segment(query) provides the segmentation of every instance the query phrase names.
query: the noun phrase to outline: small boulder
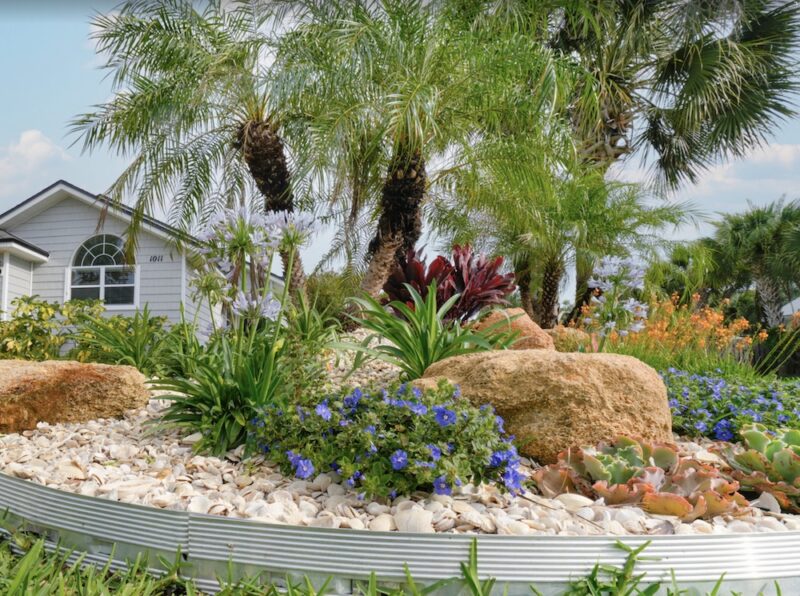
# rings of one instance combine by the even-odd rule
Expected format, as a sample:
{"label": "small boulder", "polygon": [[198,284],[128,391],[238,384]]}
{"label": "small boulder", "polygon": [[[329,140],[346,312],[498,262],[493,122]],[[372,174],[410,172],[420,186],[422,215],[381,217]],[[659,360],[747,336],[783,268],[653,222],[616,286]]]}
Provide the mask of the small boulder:
{"label": "small boulder", "polygon": [[521,453],[543,464],[555,463],[559,452],[573,446],[590,445],[622,435],[629,435],[651,441],[672,442],[672,426],[665,386],[655,370],[633,357],[602,353],[564,353],[542,349],[492,351],[452,357],[433,364],[416,384],[423,388],[434,385],[442,378],[460,386],[462,395],[476,405],[491,404],[505,421],[506,431],[516,436]]}
{"label": "small boulder", "polygon": [[18,360],[0,360],[0,433],[8,433],[34,429],[39,422],[47,422],[52,424],[82,422],[99,418],[119,418],[127,410],[143,408],[149,401],[150,393],[145,384],[145,377],[134,367],[97,364],[87,364],[70,361],[55,361],[33,362]]}
{"label": "small boulder", "polygon": [[554,343],[555,350],[562,352],[578,352],[585,348],[589,348],[591,344],[591,338],[588,333],[580,329],[559,325],[553,328],[542,330],[551,337]]}
{"label": "small boulder", "polygon": [[517,350],[536,349],[555,350],[553,339],[536,323],[525,312],[522,308],[512,308],[493,311],[476,325],[476,330],[481,330],[496,324],[499,330],[509,330],[518,332],[517,340],[511,349]]}

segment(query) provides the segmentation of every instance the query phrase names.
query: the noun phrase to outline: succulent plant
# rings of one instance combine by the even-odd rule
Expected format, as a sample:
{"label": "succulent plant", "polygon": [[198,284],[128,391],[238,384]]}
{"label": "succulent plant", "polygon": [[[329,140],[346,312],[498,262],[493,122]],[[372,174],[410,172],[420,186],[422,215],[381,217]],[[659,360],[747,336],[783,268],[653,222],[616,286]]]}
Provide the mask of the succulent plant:
{"label": "succulent plant", "polygon": [[730,445],[721,451],[728,464],[733,468],[733,476],[740,484],[744,490],[758,493],[767,492],[774,496],[783,510],[800,513],[800,430],[782,430],[771,434],[764,425],[755,424],[740,431],[747,449],[741,450]]}
{"label": "succulent plant", "polygon": [[426,266],[421,251],[409,251],[403,261],[394,270],[383,288],[388,298],[387,302],[400,301],[413,308],[413,302],[406,284],[414,288],[424,299],[431,283],[435,281],[437,290],[437,303],[442,304],[458,293],[460,298],[445,317],[451,320],[456,319],[463,322],[469,320],[483,308],[489,306],[507,305],[506,297],[515,289],[513,273],[503,274],[499,272],[503,262],[503,257],[489,259],[483,255],[476,255],[470,247],[455,245],[452,252],[452,261],[440,255]]}
{"label": "succulent plant", "polygon": [[685,521],[727,513],[737,513],[749,504],[738,491],[739,484],[722,476],[716,468],[691,459],[680,458],[675,447],[667,444],[651,444],[627,437],[620,437],[610,444],[601,443],[597,446],[568,450],[559,455],[559,461],[555,464],[541,468],[534,473],[534,481],[545,496],[552,497],[565,492],[579,492],[591,498],[602,497],[608,505],[638,505],[650,513],[674,515]]}

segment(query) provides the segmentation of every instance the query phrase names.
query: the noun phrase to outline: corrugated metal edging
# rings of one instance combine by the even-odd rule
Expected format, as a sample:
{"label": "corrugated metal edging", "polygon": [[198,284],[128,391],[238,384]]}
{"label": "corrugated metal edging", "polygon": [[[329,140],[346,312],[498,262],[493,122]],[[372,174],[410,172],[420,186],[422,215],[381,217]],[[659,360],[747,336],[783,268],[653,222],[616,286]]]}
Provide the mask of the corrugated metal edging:
{"label": "corrugated metal edging", "polygon": [[80,495],[40,485],[29,481],[0,474],[0,510],[7,508],[14,514],[37,526],[86,534],[103,541],[133,544],[143,549],[174,552],[180,547],[184,553],[188,548],[188,513],[164,510]]}
{"label": "corrugated metal edging", "polygon": [[[633,547],[651,541],[645,553],[647,560],[640,562],[639,570],[660,577],[672,570],[685,581],[707,580],[725,574],[728,579],[771,579],[800,576],[800,531],[758,534],[624,537],[604,536],[531,536],[527,537],[483,535],[477,537],[481,573],[505,581],[557,581],[584,575],[599,561],[620,566],[628,554],[614,544],[619,540]],[[312,570],[365,579],[372,570],[385,579],[404,578],[403,564],[407,564],[415,578],[427,580],[459,575],[461,563],[467,559],[470,544],[475,536],[447,534],[429,535],[280,526],[242,520],[190,514],[190,546],[192,559],[227,560],[274,570]]]}
{"label": "corrugated metal edging", "polygon": [[[260,574],[273,581],[288,576],[309,575],[317,579],[335,575],[334,593],[350,593],[353,580],[366,579],[372,571],[384,582],[402,582],[405,576],[403,566],[407,563],[414,578],[423,583],[458,576],[474,536],[449,534],[421,535],[287,526],[157,509],[67,493],[0,474],[0,510],[8,508],[12,518],[52,531],[43,534],[53,545],[60,538],[64,547],[88,551],[92,556],[87,562],[106,563],[114,543],[124,546],[115,552],[115,566],[142,552],[158,551],[171,563],[179,546],[189,567],[184,571],[206,590],[216,590],[216,576],[224,576],[231,561],[236,576]],[[648,573],[648,581],[667,580],[672,569],[680,582],[707,589],[724,573],[727,589],[750,591],[770,580],[780,580],[787,593],[800,593],[800,531],[758,534],[625,537],[510,536],[478,535],[479,572],[512,586],[511,594],[527,592],[527,585],[534,584],[547,593],[565,587],[568,581],[585,575],[598,562],[620,566],[627,554],[614,545],[619,540],[633,547],[651,541],[636,571]]]}

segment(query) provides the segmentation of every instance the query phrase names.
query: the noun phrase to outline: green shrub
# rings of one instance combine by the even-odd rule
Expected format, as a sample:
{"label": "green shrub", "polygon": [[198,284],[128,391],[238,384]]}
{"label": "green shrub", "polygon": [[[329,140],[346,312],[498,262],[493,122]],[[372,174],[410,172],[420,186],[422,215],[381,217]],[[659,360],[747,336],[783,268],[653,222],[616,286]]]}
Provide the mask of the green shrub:
{"label": "green shrub", "polygon": [[391,496],[432,489],[439,494],[449,494],[455,484],[485,480],[497,481],[510,490],[519,490],[522,477],[517,467],[519,462],[516,450],[504,433],[502,421],[488,405],[478,408],[461,398],[457,389],[442,382],[436,390],[425,391],[405,385],[374,393],[364,393],[358,388],[345,395],[324,399],[315,404],[299,405],[287,408],[275,405],[268,407],[251,421],[248,445],[251,452],[266,452],[270,459],[279,463],[285,474],[311,479],[318,472],[337,471],[348,486],[371,496]]}
{"label": "green shrub", "polygon": [[[413,308],[398,300],[385,305],[369,297],[352,299],[361,309],[359,318],[352,318],[372,333],[360,344],[348,343],[337,344],[340,348],[354,350],[362,356],[371,356],[399,367],[407,379],[421,378],[428,367],[434,363],[449,357],[509,346],[515,338],[514,334],[500,330],[506,321],[479,331],[463,326],[456,320],[446,321],[446,315],[460,297],[456,293],[441,306],[437,306],[436,285],[432,283],[424,300],[412,286],[406,285],[413,303]],[[390,343],[369,347],[370,343],[376,339],[383,339]]]}
{"label": "green shrub", "polygon": [[361,275],[351,269],[340,272],[321,271],[308,276],[306,283],[306,288],[312,307],[324,317],[333,317],[340,322],[345,322],[349,320],[347,316],[347,303],[350,297],[360,294]]}
{"label": "green shrub", "polygon": [[79,317],[90,315],[99,316],[105,308],[98,301],[71,301],[63,304],[47,302],[34,295],[14,299],[11,304],[13,308],[10,320],[0,323],[0,358],[14,358],[39,361],[59,358],[63,347],[71,335],[70,327]]}

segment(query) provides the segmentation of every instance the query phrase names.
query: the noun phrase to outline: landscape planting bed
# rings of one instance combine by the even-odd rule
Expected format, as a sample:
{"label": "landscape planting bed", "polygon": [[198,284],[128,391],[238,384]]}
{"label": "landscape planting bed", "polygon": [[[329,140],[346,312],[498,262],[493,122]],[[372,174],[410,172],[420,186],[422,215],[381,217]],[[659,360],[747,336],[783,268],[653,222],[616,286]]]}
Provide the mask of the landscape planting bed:
{"label": "landscape planting bed", "polygon": [[288,576],[307,576],[318,582],[333,576],[332,592],[348,595],[356,582],[366,579],[373,570],[383,583],[403,582],[405,563],[420,584],[459,575],[459,563],[467,560],[471,541],[477,539],[480,573],[508,586],[509,594],[529,594],[532,583],[545,594],[558,594],[570,580],[583,576],[598,562],[621,566],[627,554],[615,545],[618,539],[633,547],[651,541],[637,570],[648,574],[648,580],[669,580],[671,569],[683,588],[695,588],[704,594],[725,573],[725,590],[737,590],[747,594],[771,593],[773,579],[779,582],[784,594],[800,592],[800,569],[795,560],[800,548],[800,531],[735,535],[688,535],[643,537],[581,536],[505,536],[441,534],[426,535],[288,526],[184,512],[163,510],[63,492],[0,473],[0,506],[8,510],[6,523],[44,536],[50,544],[89,553],[86,563],[104,564],[112,554],[117,567],[143,553],[149,553],[148,565],[155,571],[160,567],[156,554],[172,562],[178,549],[188,565],[183,572],[197,579],[200,587],[211,590],[217,585],[215,577],[226,577],[230,561],[236,574],[251,575],[261,572],[265,580],[280,582]]}

